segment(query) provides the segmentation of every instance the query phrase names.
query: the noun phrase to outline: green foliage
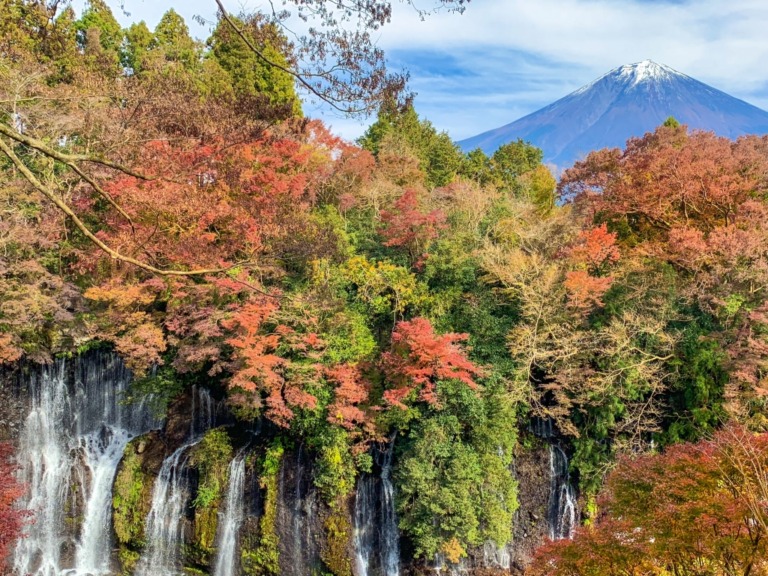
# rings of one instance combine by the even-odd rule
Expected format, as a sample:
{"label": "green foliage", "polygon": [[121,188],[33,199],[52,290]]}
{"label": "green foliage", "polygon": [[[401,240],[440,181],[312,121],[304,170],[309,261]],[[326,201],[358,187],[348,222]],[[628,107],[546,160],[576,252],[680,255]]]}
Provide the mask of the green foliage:
{"label": "green foliage", "polygon": [[106,73],[112,72],[117,75],[123,38],[123,30],[115,18],[111,10],[104,0],[89,0],[87,5],[80,18],[75,24],[78,45],[91,60],[96,67]]}
{"label": "green foliage", "polygon": [[340,505],[334,508],[324,522],[325,540],[321,552],[321,558],[323,562],[333,576],[352,576],[352,567],[348,552],[350,548],[353,531],[349,518],[344,507]]}
{"label": "green foliage", "polygon": [[425,303],[428,298],[426,288],[407,268],[396,265],[389,261],[372,262],[363,256],[355,256],[346,262],[340,271],[351,297],[368,317],[378,318],[385,317],[392,319],[400,318],[408,311],[414,310]]}
{"label": "green foliage", "polygon": [[201,56],[201,47],[190,37],[188,28],[183,18],[171,8],[163,16],[155,28],[154,34],[148,48],[162,51],[167,61],[178,62],[186,69],[191,70],[198,64]]}
{"label": "green foliage", "polygon": [[350,449],[351,445],[347,432],[337,427],[330,427],[321,439],[314,477],[314,483],[319,489],[321,494],[328,503],[333,505],[342,498],[352,493],[355,487],[356,471],[356,464]]}
{"label": "green foliage", "polygon": [[364,148],[377,155],[384,150],[404,145],[412,151],[419,160],[419,165],[426,177],[427,184],[432,187],[445,186],[453,180],[461,168],[463,156],[458,146],[454,144],[446,132],[438,132],[429,120],[421,120],[411,104],[400,110],[393,106],[385,106],[380,110],[377,120],[357,142]]}
{"label": "green foliage", "polygon": [[180,376],[171,366],[162,366],[142,377],[135,378],[131,383],[123,401],[127,403],[144,402],[156,417],[162,417],[166,414],[169,403],[183,391],[184,383]]}
{"label": "green foliage", "polygon": [[228,478],[227,474],[228,466],[233,454],[231,443],[227,431],[221,427],[207,431],[202,439],[194,448],[190,459],[199,472],[198,491],[193,504],[197,509],[204,508],[217,507],[219,503]]}
{"label": "green foliage", "polygon": [[[223,69],[228,73],[236,94],[241,97],[264,98],[272,104],[285,107],[293,116],[301,116],[301,104],[295,92],[293,76],[280,69],[289,67],[289,47],[284,35],[273,25],[262,21],[259,15],[252,15],[245,19],[234,18],[235,22],[263,56],[262,58],[255,54],[226,21],[220,21],[207,43],[211,49],[212,55]],[[266,64],[265,59],[276,65],[272,66]]]}
{"label": "green foliage", "polygon": [[118,545],[118,554],[121,566],[126,573],[130,573],[140,557],[141,551],[146,544],[145,537],[145,520],[150,510],[153,485],[151,477],[142,470],[143,459],[142,455],[147,439],[143,436],[130,441],[127,445],[113,484],[112,516],[112,525]]}
{"label": "green foliage", "polygon": [[261,466],[260,485],[265,494],[264,499],[264,512],[259,521],[259,538],[255,549],[242,548],[241,557],[244,573],[250,576],[276,576],[280,573],[279,560],[279,538],[276,530],[278,498],[278,478],[284,451],[282,444],[278,438],[268,448]]}
{"label": "green foliage", "polygon": [[153,42],[153,35],[143,20],[141,22],[132,24],[125,32],[125,40],[123,49],[121,55],[121,65],[133,74],[137,74],[141,73],[145,66],[145,61],[149,50]]}
{"label": "green foliage", "polygon": [[674,443],[682,441],[696,441],[713,433],[727,418],[723,405],[725,388],[728,378],[726,367],[727,358],[717,341],[707,337],[706,318],[687,326],[678,345],[675,356],[670,362],[670,370],[674,376],[669,389],[669,401],[670,407],[669,420],[661,437],[662,444]]}
{"label": "green foliage", "polygon": [[431,558],[437,552],[457,549],[463,551],[488,539],[501,546],[511,539],[511,522],[516,506],[516,484],[509,469],[516,436],[514,408],[503,390],[487,388],[481,396],[455,381],[439,384],[438,393],[442,407],[428,410],[413,424],[407,440],[401,449],[396,472],[398,507],[401,528],[413,543],[417,557]]}

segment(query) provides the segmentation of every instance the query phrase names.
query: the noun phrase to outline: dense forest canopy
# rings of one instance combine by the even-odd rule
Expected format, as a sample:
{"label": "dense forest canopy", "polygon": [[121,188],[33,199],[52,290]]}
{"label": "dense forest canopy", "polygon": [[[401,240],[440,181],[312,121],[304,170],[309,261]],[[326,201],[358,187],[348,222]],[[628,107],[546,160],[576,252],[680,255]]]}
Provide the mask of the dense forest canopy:
{"label": "dense forest canopy", "polygon": [[[768,330],[768,139],[748,136],[734,142],[670,123],[620,149],[596,151],[564,173],[559,183],[543,164],[541,151],[520,140],[503,146],[490,157],[477,150],[466,155],[391,91],[377,51],[331,35],[334,13],[322,1],[296,2],[300,10],[314,11],[326,27],[303,43],[286,36],[273,14],[225,14],[205,44],[191,38],[184,20],[171,9],[152,31],[142,21],[123,30],[103,0],[92,0],[80,16],[63,2],[0,0],[0,362],[41,361],[106,345],[118,352],[137,376],[137,389],[166,400],[201,379],[227,390],[228,402],[243,422],[263,418],[275,439],[299,441],[318,457],[315,482],[329,503],[340,502],[353,488],[356,475],[371,468],[368,448],[397,434],[399,464],[396,473],[400,527],[417,557],[459,560],[474,545],[509,542],[518,489],[509,467],[532,418],[550,420],[573,448],[572,466],[593,524],[556,552],[571,563],[541,564],[536,573],[639,574],[638,553],[660,574],[702,561],[758,569],[767,515],[757,473],[731,470],[742,451],[765,455],[766,418]],[[648,482],[658,493],[687,470],[703,502],[717,508],[734,555],[714,558],[708,548],[687,547],[685,558],[668,553],[700,528],[688,492],[672,503],[693,516],[688,525],[655,537],[655,547],[615,539],[630,524],[649,530],[669,517],[629,516],[628,493],[643,499]],[[377,105],[380,114],[357,144],[343,142],[318,121],[303,118],[296,86],[347,105]],[[368,32],[389,20],[390,3],[369,1],[350,8]],[[310,51],[363,69],[345,68],[334,81],[302,67]],[[611,573],[580,553],[604,547],[628,550],[621,569]],[[696,448],[669,448],[660,457],[643,453],[710,437]],[[0,493],[0,516],[18,490]],[[597,494],[619,456],[601,499]]]}

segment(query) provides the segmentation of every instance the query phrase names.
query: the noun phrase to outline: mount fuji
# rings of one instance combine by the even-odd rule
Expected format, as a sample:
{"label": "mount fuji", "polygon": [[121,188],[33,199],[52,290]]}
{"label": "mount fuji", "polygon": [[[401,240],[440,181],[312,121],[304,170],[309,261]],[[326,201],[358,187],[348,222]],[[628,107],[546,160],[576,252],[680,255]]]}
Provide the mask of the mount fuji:
{"label": "mount fuji", "polygon": [[768,134],[768,112],[747,103],[661,64],[648,60],[619,67],[559,100],[514,122],[459,142],[459,146],[467,152],[478,147],[490,155],[500,146],[519,138],[530,142],[544,150],[544,160],[558,168],[566,168],[592,151],[606,147],[623,147],[627,139],[651,131],[671,116],[690,128],[712,131],[721,136],[733,138],[746,134]]}

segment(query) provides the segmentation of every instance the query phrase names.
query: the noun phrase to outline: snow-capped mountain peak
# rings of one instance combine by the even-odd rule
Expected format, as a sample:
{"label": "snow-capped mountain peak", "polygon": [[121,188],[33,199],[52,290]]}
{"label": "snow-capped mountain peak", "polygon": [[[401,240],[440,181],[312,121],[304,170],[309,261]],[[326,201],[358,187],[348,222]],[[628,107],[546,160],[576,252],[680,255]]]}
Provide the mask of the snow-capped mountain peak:
{"label": "snow-capped mountain peak", "polygon": [[638,84],[643,82],[668,80],[675,76],[684,76],[668,66],[658,64],[650,60],[645,60],[638,63],[625,65],[616,69],[608,74],[618,74],[619,77],[629,79],[633,85]]}
{"label": "snow-capped mountain peak", "polygon": [[671,116],[692,129],[710,130],[722,136],[734,138],[744,134],[768,134],[768,113],[664,65],[648,60],[636,63],[624,65],[614,69],[558,101],[512,123],[459,142],[460,147],[467,151],[479,147],[491,155],[500,145],[522,138],[543,149],[545,160],[560,169],[565,168],[591,151],[606,147],[623,147],[627,139],[653,130]]}

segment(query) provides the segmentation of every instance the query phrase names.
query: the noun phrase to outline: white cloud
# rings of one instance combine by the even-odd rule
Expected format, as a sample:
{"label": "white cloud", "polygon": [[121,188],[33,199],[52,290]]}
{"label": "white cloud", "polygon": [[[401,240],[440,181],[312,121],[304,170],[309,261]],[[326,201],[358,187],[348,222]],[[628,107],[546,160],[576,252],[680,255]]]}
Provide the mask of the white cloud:
{"label": "white cloud", "polygon": [[[509,122],[557,99],[617,66],[650,58],[759,106],[767,104],[765,62],[768,58],[768,44],[765,40],[765,31],[768,27],[768,4],[762,0],[700,0],[682,3],[588,0],[480,0],[471,2],[464,15],[440,14],[420,23],[406,7],[400,6],[390,27],[382,32],[381,43],[386,49],[402,51],[421,50],[450,54],[457,59],[457,67],[476,71],[470,91],[463,86],[454,93],[455,103],[453,112],[440,102],[445,100],[440,82],[431,83],[414,76],[414,83],[420,94],[416,107],[437,125],[448,130],[455,138],[462,138]],[[530,61],[508,70],[498,65],[506,55],[528,54]],[[507,72],[520,73],[524,73],[513,82],[504,79]],[[506,93],[507,109],[496,109]],[[529,67],[539,76],[535,85],[530,74]]]}
{"label": "white cloud", "polygon": [[[768,107],[768,80],[765,69],[768,53],[765,31],[768,27],[768,3],[763,0],[691,0],[680,2],[621,0],[471,0],[464,14],[440,13],[421,20],[412,8],[395,1],[393,22],[379,31],[380,45],[392,53],[394,60],[408,63],[412,73],[412,85],[419,94],[416,102],[419,112],[456,138],[463,138],[512,121],[551,102],[617,66],[650,58],[759,106]],[[183,3],[166,0],[124,0],[131,17],[120,21],[144,19],[152,26],[171,5],[184,16],[195,34],[203,37],[208,32],[191,21],[193,15],[215,18],[215,0],[187,0]],[[329,121],[347,138],[357,137],[364,129],[358,122],[331,117]],[[237,11],[243,6],[256,9],[260,4],[255,1],[226,0],[230,10]],[[443,66],[450,60],[449,71]],[[424,54],[425,62],[416,60]],[[429,0],[418,0],[420,6]]]}

